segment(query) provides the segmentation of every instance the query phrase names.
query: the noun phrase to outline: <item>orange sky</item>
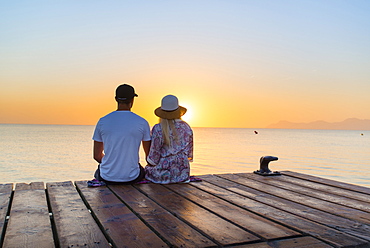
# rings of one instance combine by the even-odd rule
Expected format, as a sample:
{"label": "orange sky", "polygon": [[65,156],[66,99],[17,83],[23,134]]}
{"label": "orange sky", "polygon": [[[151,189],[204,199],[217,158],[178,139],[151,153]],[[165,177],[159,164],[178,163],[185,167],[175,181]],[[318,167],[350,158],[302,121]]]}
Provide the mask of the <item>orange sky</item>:
{"label": "orange sky", "polygon": [[139,96],[136,100],[133,111],[144,117],[153,125],[158,121],[153,112],[165,94],[177,95],[181,105],[188,108],[188,114],[183,118],[195,127],[237,127],[262,128],[282,120],[297,122],[309,122],[317,120],[336,122],[352,117],[370,120],[370,99],[367,94],[370,90],[370,31],[370,4],[366,1],[334,1],[330,2],[312,1],[296,3],[289,1],[232,1],[223,2],[197,1],[140,4],[115,1],[109,6],[103,3],[64,1],[60,3],[27,3],[19,5],[11,1],[0,3],[1,14],[0,53],[0,123],[63,124],[94,125],[100,117],[115,109],[114,92],[118,84],[127,83],[133,85]]}

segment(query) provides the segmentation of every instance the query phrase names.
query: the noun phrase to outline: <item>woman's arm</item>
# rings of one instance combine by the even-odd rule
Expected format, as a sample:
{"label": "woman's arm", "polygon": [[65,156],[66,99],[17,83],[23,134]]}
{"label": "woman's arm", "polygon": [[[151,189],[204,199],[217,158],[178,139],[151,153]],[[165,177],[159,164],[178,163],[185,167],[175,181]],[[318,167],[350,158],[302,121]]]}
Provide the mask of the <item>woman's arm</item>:
{"label": "woman's arm", "polygon": [[157,165],[159,161],[161,156],[160,151],[163,144],[163,138],[160,132],[160,126],[157,124],[153,127],[152,132],[152,136],[149,152],[147,157],[147,161],[149,166],[155,166]]}

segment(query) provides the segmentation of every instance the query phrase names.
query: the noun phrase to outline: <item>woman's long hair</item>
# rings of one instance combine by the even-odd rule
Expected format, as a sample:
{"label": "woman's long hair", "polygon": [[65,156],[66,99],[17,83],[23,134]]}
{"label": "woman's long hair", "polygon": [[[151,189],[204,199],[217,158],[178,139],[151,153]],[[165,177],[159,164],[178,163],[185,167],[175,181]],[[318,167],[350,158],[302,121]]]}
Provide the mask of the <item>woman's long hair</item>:
{"label": "woman's long hair", "polygon": [[176,130],[175,124],[176,120],[174,119],[170,119],[172,120],[160,118],[160,123],[162,130],[164,140],[164,144],[170,147],[172,146],[171,136],[172,133],[173,141],[176,143],[178,143],[179,139],[178,134]]}

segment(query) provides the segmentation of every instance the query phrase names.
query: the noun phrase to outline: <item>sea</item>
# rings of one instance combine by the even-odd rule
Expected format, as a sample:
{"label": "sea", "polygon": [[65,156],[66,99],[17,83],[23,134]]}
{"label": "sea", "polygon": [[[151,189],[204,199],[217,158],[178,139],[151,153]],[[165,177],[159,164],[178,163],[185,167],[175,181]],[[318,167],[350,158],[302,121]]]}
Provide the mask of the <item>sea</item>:
{"label": "sea", "polygon": [[[198,128],[193,128],[194,136],[194,160],[191,164],[191,174],[196,175],[230,173],[251,173],[259,168],[259,161],[262,156],[276,156],[279,160],[270,162],[269,168],[273,171],[292,171],[317,176],[363,186],[370,187],[370,131],[346,130],[315,130],[281,129],[220,128]],[[0,124],[0,183],[60,182],[92,179],[97,165],[92,156],[93,143],[92,138],[94,126],[66,125]],[[145,165],[144,152],[140,148],[140,156],[141,164]]]}

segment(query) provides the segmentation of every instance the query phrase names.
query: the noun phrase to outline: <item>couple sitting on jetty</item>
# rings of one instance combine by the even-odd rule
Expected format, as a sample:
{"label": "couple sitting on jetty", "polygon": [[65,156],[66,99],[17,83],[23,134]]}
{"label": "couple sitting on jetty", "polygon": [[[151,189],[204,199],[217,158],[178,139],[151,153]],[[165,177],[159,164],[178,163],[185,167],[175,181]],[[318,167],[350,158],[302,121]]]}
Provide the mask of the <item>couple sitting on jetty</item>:
{"label": "couple sitting on jetty", "polygon": [[[184,121],[180,117],[186,113],[187,109],[179,105],[178,100],[176,96],[170,95],[163,97],[161,104],[154,112],[160,119],[159,123],[154,126],[151,131],[148,122],[143,118],[132,112],[131,109],[134,103],[134,98],[138,96],[132,86],[124,84],[117,87],[115,99],[117,103],[117,110],[110,113],[99,120],[95,128],[93,136],[94,143],[93,154],[95,160],[99,163],[98,168],[93,176],[96,178],[88,182],[88,186],[100,186],[108,184],[129,184],[150,182],[163,184],[185,182],[190,182],[190,166],[189,162],[193,160],[193,133],[191,127]],[[147,164],[144,169],[139,162],[139,151],[141,143],[145,153]]]}

